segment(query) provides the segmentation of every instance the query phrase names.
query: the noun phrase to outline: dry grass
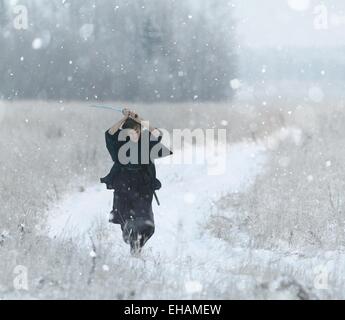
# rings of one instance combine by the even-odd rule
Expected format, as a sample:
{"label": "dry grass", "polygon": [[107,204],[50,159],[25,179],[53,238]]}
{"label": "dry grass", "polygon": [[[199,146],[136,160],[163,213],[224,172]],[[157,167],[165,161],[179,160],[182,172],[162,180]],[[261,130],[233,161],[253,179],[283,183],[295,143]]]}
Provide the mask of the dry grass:
{"label": "dry grass", "polygon": [[[312,246],[319,248],[332,250],[344,248],[345,241],[344,224],[345,218],[344,203],[345,197],[342,193],[344,186],[345,176],[342,164],[345,160],[345,154],[342,150],[345,140],[345,131],[342,124],[345,119],[342,105],[326,109],[305,107],[303,111],[299,109],[292,110],[290,118],[286,125],[301,128],[302,138],[298,143],[288,140],[278,146],[273,146],[270,151],[270,165],[265,174],[258,178],[250,191],[244,195],[240,194],[229,194],[218,203],[219,209],[223,214],[216,217],[219,223],[212,224],[221,226],[217,232],[222,233],[221,229],[226,229],[224,223],[228,218],[229,224],[245,227],[253,245],[270,249],[281,246],[282,242],[289,248],[297,249]],[[237,213],[235,220],[230,219],[223,215],[226,210]]]}
{"label": "dry grass", "polygon": [[[96,261],[90,257],[88,249],[81,249],[74,240],[55,241],[42,235],[41,229],[44,225],[44,213],[49,204],[58,200],[66,193],[88,184],[98,182],[99,177],[105,174],[111,162],[104,146],[103,132],[118,119],[118,114],[87,108],[87,103],[17,102],[0,104],[0,167],[1,173],[0,192],[0,297],[71,298],[158,298],[152,292],[164,285],[167,289],[165,298],[183,298],[180,286],[179,279],[169,280],[158,265],[163,261],[153,261],[153,266],[128,268],[128,257],[116,255],[112,244],[107,243],[106,229],[94,233],[98,253]],[[214,214],[210,224],[211,232],[233,244],[237,241],[230,236],[232,228],[240,229],[250,239],[244,244],[254,248],[276,249],[308,247],[338,249],[345,245],[344,230],[343,190],[345,181],[342,166],[345,156],[341,149],[344,144],[343,109],[340,104],[331,107],[287,105],[272,103],[264,107],[236,103],[212,104],[185,104],[139,105],[135,108],[154,124],[171,130],[175,128],[193,128],[228,127],[228,138],[231,143],[243,140],[260,140],[283,126],[296,126],[303,131],[303,143],[297,147],[291,141],[271,151],[271,166],[264,176],[260,177],[249,193],[245,195],[227,195],[218,204],[218,212]],[[227,282],[223,279],[208,283],[209,298],[268,298],[262,288],[244,292],[233,287],[236,277]],[[19,264],[27,266],[30,274],[30,292],[24,292],[13,290],[13,269]],[[277,272],[259,269],[255,271],[254,273]],[[102,269],[103,264],[109,266],[109,274]],[[226,285],[220,289],[219,284],[225,281]],[[182,267],[186,261],[176,261]],[[224,127],[223,119],[229,122]],[[122,278],[116,274],[126,274]],[[332,166],[324,165],[330,161]]]}

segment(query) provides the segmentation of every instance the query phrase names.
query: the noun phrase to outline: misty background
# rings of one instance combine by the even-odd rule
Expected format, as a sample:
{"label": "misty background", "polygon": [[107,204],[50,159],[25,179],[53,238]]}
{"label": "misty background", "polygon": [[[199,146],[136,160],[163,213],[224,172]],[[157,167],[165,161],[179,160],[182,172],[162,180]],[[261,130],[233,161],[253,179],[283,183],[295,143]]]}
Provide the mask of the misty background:
{"label": "misty background", "polygon": [[[1,27],[0,44],[0,93],[4,99],[50,99],[153,101],[223,100],[232,96],[232,90],[228,82],[235,77],[235,66],[236,60],[234,40],[233,7],[226,1],[176,1],[142,0],[138,1],[80,0],[67,1],[55,0],[18,1],[0,0],[0,23]],[[18,4],[27,6],[28,20],[29,24],[27,30],[15,30],[14,25],[16,19],[15,8]]]}
{"label": "misty background", "polygon": [[314,103],[321,103],[327,100],[344,99],[344,81],[345,53],[344,49],[345,41],[345,2],[337,0],[333,1],[303,0],[285,0],[279,1],[267,0],[261,1],[259,6],[256,0],[239,1],[233,1],[236,6],[236,15],[237,39],[239,39],[240,53],[240,74],[248,86],[242,90],[240,96],[252,101],[258,98],[264,102],[277,99],[297,103],[309,102]]}
{"label": "misty background", "polygon": [[[155,102],[208,101],[225,101],[231,99],[236,92],[239,99],[252,100],[258,98],[264,101],[271,99],[305,99],[318,102],[326,97],[342,97],[345,60],[344,56],[345,4],[339,0],[332,1],[300,0],[261,1],[259,6],[255,0],[158,1],[98,0],[77,1],[59,0],[48,1],[42,0],[0,0],[0,97],[5,100],[22,99],[85,100],[113,100]],[[23,4],[27,8],[28,26],[26,30],[17,30],[14,24],[20,13],[15,7]]]}

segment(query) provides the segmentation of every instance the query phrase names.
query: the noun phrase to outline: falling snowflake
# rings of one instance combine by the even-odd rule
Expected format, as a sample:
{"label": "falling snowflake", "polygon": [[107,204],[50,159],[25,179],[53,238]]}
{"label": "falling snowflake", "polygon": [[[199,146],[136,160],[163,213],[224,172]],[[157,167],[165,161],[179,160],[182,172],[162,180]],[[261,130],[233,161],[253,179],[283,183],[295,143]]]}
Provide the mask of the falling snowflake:
{"label": "falling snowflake", "polygon": [[34,50],[38,50],[42,48],[43,44],[43,40],[40,38],[35,38],[32,43],[32,47]]}
{"label": "falling snowflake", "polygon": [[310,182],[312,182],[314,179],[315,178],[311,175],[308,175],[307,180]]}
{"label": "falling snowflake", "polygon": [[235,78],[236,79],[232,79],[230,82],[230,85],[233,90],[236,90],[240,88],[241,87],[241,83],[240,80]]}
{"label": "falling snowflake", "polygon": [[108,272],[110,270],[109,266],[105,265],[102,266],[103,271]]}

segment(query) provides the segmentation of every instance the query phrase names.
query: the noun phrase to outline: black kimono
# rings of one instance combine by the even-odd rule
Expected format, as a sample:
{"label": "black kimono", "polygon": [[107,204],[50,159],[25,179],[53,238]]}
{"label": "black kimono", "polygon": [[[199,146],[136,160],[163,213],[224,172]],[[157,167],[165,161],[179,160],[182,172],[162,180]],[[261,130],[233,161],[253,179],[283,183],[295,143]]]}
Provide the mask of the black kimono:
{"label": "black kimono", "polygon": [[[107,188],[114,190],[113,207],[110,222],[121,225],[124,241],[132,245],[131,241],[134,239],[140,241],[141,248],[153,234],[155,228],[152,207],[153,191],[160,189],[161,185],[160,181],[156,177],[156,172],[154,159],[150,159],[146,153],[142,158],[143,152],[147,153],[151,152],[152,148],[160,144],[162,137],[154,138],[148,130],[142,131],[141,136],[137,144],[130,141],[128,136],[126,141],[119,141],[121,129],[111,136],[107,130],[105,134],[106,145],[114,163],[113,167],[107,176],[101,179],[101,182],[106,184]],[[132,144],[138,152],[136,154],[136,161],[125,164],[121,163],[119,156],[119,149],[126,144],[128,145]],[[157,157],[163,157],[173,153],[161,144]],[[130,149],[125,155],[130,156]],[[142,139],[147,142],[142,144]]]}

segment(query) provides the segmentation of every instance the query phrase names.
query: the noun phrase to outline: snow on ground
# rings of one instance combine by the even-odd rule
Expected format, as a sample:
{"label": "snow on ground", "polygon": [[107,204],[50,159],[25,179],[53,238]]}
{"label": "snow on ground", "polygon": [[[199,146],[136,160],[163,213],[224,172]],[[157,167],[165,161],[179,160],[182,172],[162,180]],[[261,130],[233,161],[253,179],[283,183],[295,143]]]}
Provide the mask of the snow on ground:
{"label": "snow on ground", "polygon": [[[209,216],[212,203],[225,193],[242,191],[253,182],[255,178],[261,171],[265,160],[264,149],[261,145],[251,144],[239,144],[230,147],[227,154],[227,165],[226,172],[221,175],[207,175],[207,163],[202,165],[162,164],[157,164],[157,175],[163,184],[163,188],[157,192],[162,206],[158,206],[154,200],[154,210],[157,229],[155,235],[147,245],[155,251],[159,251],[173,253],[176,245],[181,244],[181,234],[186,238],[182,240],[188,243],[188,247],[195,246],[195,242],[204,240],[201,236],[198,224],[203,221]],[[86,189],[85,192],[78,192],[67,197],[61,202],[54,205],[49,214],[50,235],[55,237],[79,235],[87,232],[97,220],[108,220],[108,214],[111,210],[113,193],[105,189],[105,185],[99,184]],[[174,156],[179,156],[177,151]]]}
{"label": "snow on ground", "polygon": [[[292,138],[297,144],[300,137],[300,131],[293,129],[284,129],[275,133],[265,140],[255,143],[240,143],[228,146],[226,154],[226,170],[224,174],[212,176],[207,174],[207,164],[199,165],[175,165],[157,164],[158,178],[163,182],[163,187],[158,193],[161,206],[154,205],[156,232],[144,248],[143,255],[143,262],[140,259],[130,258],[128,245],[123,243],[119,226],[108,224],[114,246],[119,254],[129,256],[131,266],[139,268],[144,262],[146,267],[151,263],[156,266],[157,258],[167,279],[175,280],[177,272],[181,272],[186,294],[177,298],[190,298],[199,293],[211,283],[217,282],[218,290],[227,293],[232,285],[243,292],[243,297],[248,297],[248,290],[255,296],[254,290],[261,283],[263,275],[268,269],[279,270],[283,273],[300,265],[300,269],[292,272],[312,281],[315,276],[310,270],[319,262],[310,259],[306,259],[295,253],[286,254],[265,250],[252,250],[245,247],[245,240],[243,246],[234,246],[211,235],[202,226],[211,214],[213,203],[223,195],[234,192],[245,192],[259,174],[263,172],[268,160],[266,151],[285,139]],[[109,212],[112,205],[112,192],[106,190],[104,185],[99,184],[88,188],[83,192],[72,194],[59,203],[55,204],[49,213],[50,237],[76,237],[81,234],[85,234],[99,221],[107,222]],[[290,297],[291,293],[289,290],[283,297]],[[158,298],[153,295],[143,298]],[[161,298],[172,298],[162,294]],[[244,237],[239,231],[238,238]],[[180,156],[176,150],[174,156]]]}
{"label": "snow on ground", "polygon": [[[227,148],[225,173],[221,175],[208,175],[207,164],[189,165],[174,164],[170,165],[157,163],[158,178],[162,181],[163,188],[157,193],[162,206],[158,206],[154,201],[156,232],[145,247],[143,255],[151,254],[167,262],[172,262],[179,258],[180,260],[191,259],[193,266],[194,279],[200,279],[196,282],[190,281],[186,284],[190,291],[198,287],[201,278],[206,275],[197,272],[207,270],[211,273],[227,260],[226,248],[221,240],[212,237],[199,225],[205,222],[211,213],[212,203],[228,192],[238,192],[243,191],[254,181],[256,176],[261,172],[266,159],[263,146],[259,144],[251,144],[241,143]],[[71,237],[87,233],[90,228],[99,221],[107,221],[112,204],[112,192],[105,189],[104,185],[100,184],[86,189],[85,192],[78,192],[67,197],[61,202],[56,204],[49,213],[50,237]],[[129,247],[122,241],[120,228],[116,225],[108,225],[112,228],[117,250],[129,255]],[[168,263],[166,272],[175,272],[173,263]],[[175,152],[173,157],[180,157],[179,152]]]}
{"label": "snow on ground", "polygon": [[[157,177],[163,182],[163,188],[157,192],[162,206],[158,206],[154,200],[154,210],[157,228],[155,236],[148,245],[158,251],[159,244],[166,241],[171,244],[168,248],[164,244],[164,250],[173,250],[176,243],[177,229],[186,229],[186,239],[195,240],[199,231],[198,224],[208,217],[212,203],[225,193],[243,191],[254,181],[256,176],[261,172],[265,160],[264,147],[259,144],[247,144],[243,143],[231,146],[227,148],[225,173],[218,175],[208,175],[208,163],[202,164],[169,164],[157,162]],[[78,192],[67,197],[60,203],[55,204],[49,214],[50,236],[74,235],[86,233],[96,220],[107,220],[112,204],[112,192],[105,189],[105,185],[98,184],[87,189],[83,192]],[[180,153],[175,151],[173,157],[180,157]]]}

